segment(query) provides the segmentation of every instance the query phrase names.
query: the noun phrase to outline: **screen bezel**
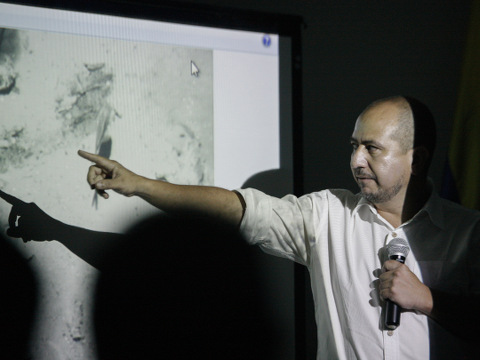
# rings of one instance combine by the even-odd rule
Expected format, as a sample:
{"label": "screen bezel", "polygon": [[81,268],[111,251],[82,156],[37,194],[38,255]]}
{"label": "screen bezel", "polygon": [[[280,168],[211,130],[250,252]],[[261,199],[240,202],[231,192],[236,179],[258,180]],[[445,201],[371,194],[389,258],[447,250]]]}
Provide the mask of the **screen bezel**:
{"label": "screen bezel", "polygon": [[[303,159],[302,94],[302,58],[301,35],[304,24],[302,18],[294,15],[278,14],[199,4],[164,1],[157,3],[146,0],[121,0],[83,1],[74,0],[68,1],[42,0],[1,0],[2,2],[13,4],[116,16],[173,23],[277,34],[286,40],[290,54],[287,60],[280,57],[280,71],[286,70],[289,74],[288,86],[280,80],[280,167],[292,175],[292,187],[291,192],[298,196],[303,194]],[[304,268],[296,264],[294,270],[295,324],[295,351],[297,360],[305,357],[305,282],[306,276]]]}

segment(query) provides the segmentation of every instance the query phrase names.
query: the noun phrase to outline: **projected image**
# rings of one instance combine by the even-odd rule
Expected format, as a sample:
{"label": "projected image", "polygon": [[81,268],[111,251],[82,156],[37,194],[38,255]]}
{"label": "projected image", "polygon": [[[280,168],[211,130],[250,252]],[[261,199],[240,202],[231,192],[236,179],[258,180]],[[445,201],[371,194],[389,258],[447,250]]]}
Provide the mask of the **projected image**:
{"label": "projected image", "polygon": [[36,359],[95,358],[88,314],[92,305],[91,293],[97,273],[95,266],[81,242],[83,237],[94,238],[97,233],[122,233],[139,221],[157,210],[136,198],[127,199],[118,195],[106,200],[98,198],[90,191],[85,179],[89,163],[76,155],[78,148],[120,161],[127,168],[148,177],[184,184],[213,184],[213,106],[212,51],[182,47],[53,33],[8,29],[0,29],[0,221],[3,233],[10,227],[10,239],[30,262],[40,280],[39,315],[32,347]]}

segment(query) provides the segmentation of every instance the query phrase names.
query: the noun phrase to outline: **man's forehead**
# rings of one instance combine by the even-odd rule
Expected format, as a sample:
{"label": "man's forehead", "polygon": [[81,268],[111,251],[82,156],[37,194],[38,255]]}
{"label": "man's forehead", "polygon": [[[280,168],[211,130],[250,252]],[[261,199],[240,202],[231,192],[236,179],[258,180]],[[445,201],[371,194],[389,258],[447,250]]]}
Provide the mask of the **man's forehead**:
{"label": "man's forehead", "polygon": [[373,129],[379,128],[379,130],[384,129],[395,127],[397,126],[399,121],[400,115],[400,108],[394,103],[389,102],[387,103],[382,103],[368,109],[361,114],[357,119],[355,125],[355,129],[367,127]]}
{"label": "man's forehead", "polygon": [[399,114],[401,110],[400,106],[396,103],[391,101],[387,101],[382,103],[377,104],[366,110],[359,116],[359,120],[369,121],[390,122],[398,122]]}
{"label": "man's forehead", "polygon": [[353,139],[359,142],[370,142],[379,141],[383,138],[389,138],[393,136],[398,129],[398,112],[394,106],[384,107],[377,106],[377,107],[361,114],[356,121],[352,136]]}

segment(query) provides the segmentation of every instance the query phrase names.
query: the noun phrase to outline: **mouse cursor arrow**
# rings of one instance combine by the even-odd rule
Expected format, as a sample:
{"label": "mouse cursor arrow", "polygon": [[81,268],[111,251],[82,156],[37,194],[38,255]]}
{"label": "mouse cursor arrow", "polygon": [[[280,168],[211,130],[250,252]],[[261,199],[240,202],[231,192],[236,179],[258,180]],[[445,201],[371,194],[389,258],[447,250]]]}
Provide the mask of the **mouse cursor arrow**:
{"label": "mouse cursor arrow", "polygon": [[199,73],[200,71],[196,64],[192,61],[191,62],[191,75],[197,77],[199,76]]}

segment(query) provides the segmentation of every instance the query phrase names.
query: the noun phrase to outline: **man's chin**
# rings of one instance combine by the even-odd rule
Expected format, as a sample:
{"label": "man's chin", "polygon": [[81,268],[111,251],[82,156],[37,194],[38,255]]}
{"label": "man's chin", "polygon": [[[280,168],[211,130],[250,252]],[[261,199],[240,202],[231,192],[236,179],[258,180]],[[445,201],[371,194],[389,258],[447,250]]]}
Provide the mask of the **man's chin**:
{"label": "man's chin", "polygon": [[364,191],[362,189],[361,193],[364,198],[368,201],[373,204],[379,204],[384,203],[389,201],[395,196],[396,196],[397,192],[390,192],[380,191],[375,193]]}
{"label": "man's chin", "polygon": [[359,188],[361,193],[364,197],[372,195],[374,195],[374,194],[371,188],[362,184],[359,184]]}
{"label": "man's chin", "polygon": [[372,192],[367,189],[361,188],[361,194],[363,198],[364,198],[371,203],[376,203],[380,202],[379,199],[380,201],[378,194]]}

